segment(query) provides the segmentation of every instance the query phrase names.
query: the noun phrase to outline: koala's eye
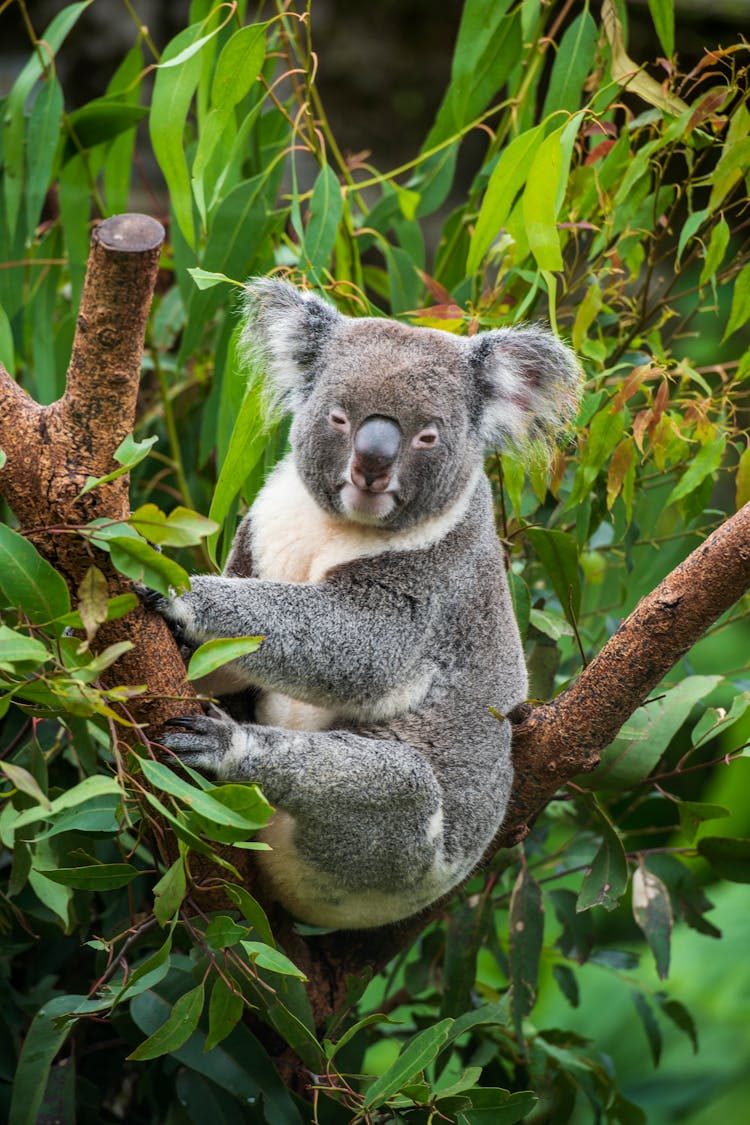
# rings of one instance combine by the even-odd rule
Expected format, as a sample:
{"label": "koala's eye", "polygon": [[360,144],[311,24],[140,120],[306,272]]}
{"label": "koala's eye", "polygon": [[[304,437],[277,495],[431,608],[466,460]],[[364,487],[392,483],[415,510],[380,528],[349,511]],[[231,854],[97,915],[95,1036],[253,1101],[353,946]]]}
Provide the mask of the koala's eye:
{"label": "koala's eye", "polygon": [[343,411],[335,409],[330,412],[328,418],[330,425],[335,429],[342,432],[348,432],[350,427],[349,420]]}
{"label": "koala's eye", "polygon": [[412,444],[414,448],[421,449],[434,448],[439,442],[439,436],[436,425],[429,425],[417,433],[413,440]]}

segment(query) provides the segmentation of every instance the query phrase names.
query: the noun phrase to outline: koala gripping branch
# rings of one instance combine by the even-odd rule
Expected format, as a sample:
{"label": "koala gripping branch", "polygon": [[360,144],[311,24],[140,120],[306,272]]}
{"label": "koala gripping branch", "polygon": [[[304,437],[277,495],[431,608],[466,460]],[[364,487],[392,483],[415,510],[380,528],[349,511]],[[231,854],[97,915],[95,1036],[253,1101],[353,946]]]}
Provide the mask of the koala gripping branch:
{"label": "koala gripping branch", "polygon": [[[38,405],[0,365],[0,446],[8,458],[0,473],[0,490],[27,535],[65,578],[74,596],[85,573],[94,562],[106,576],[110,597],[129,587],[101,552],[93,552],[84,538],[69,532],[95,518],[124,519],[129,515],[128,478],[127,474],[79,496],[87,477],[102,477],[118,467],[112,455],[134,425],[145,327],[157,276],[164,231],[159,222],[145,216],[126,214],[103,221],[94,231],[64,395],[49,406]],[[156,696],[185,695],[183,663],[165,625],[153,615],[138,609],[125,619],[102,626],[95,640],[99,650],[116,640],[132,640],[134,648],[118,660],[112,673],[120,684],[148,683],[153,695],[146,701],[132,700],[131,713],[137,722],[163,722],[174,703],[156,701]]]}
{"label": "koala gripping branch", "polygon": [[513,746],[516,781],[509,812],[495,847],[509,846],[522,838],[529,824],[562,784],[578,773],[595,769],[602,751],[670,669],[723,613],[750,589],[750,502],[724,523],[667,576],[651,594],[642,599],[597,656],[563,694],[548,704],[525,709],[514,726]]}

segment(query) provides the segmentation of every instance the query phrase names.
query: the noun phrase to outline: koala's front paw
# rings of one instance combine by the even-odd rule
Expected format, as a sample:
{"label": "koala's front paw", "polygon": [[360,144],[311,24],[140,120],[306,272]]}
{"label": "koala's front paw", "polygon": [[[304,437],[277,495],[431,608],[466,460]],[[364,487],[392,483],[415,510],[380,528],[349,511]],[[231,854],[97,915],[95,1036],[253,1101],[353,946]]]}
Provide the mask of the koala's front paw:
{"label": "koala's front paw", "polygon": [[170,598],[155,590],[140,583],[134,583],[135,590],[142,604],[151,611],[160,615],[165,621],[178,644],[186,647],[188,654],[193,651],[199,642],[192,639],[189,635],[190,614],[180,598]]}
{"label": "koala's front paw", "polygon": [[194,715],[170,719],[168,726],[175,729],[167,729],[160,738],[161,744],[176,754],[188,765],[221,778],[225,776],[231,759],[238,727],[233,721],[222,714],[219,718],[206,715]]}
{"label": "koala's front paw", "polygon": [[133,581],[133,587],[134,591],[143,607],[150,611],[166,617],[168,611],[171,603],[170,599],[158,591],[138,581]]}

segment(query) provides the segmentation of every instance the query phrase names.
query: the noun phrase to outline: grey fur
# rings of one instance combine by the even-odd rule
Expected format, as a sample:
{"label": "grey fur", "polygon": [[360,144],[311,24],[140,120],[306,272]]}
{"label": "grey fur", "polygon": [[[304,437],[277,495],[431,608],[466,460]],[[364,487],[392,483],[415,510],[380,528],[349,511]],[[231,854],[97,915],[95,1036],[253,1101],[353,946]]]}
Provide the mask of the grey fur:
{"label": "grey fur", "polygon": [[[193,644],[215,637],[263,634],[260,650],[235,662],[207,686],[216,693],[256,691],[259,723],[237,723],[226,716],[184,721],[164,736],[164,744],[222,780],[258,781],[278,812],[267,835],[275,851],[264,860],[275,895],[303,921],[350,928],[378,925],[412,915],[470,874],[502,821],[511,789],[510,724],[491,715],[490,706],[505,715],[527,696],[526,672],[494,524],[490,487],[481,469],[484,447],[499,442],[521,445],[564,427],[576,404],[580,381],[577,361],[550,333],[535,327],[492,331],[470,339],[384,320],[344,318],[323,301],[280,281],[256,281],[249,309],[248,342],[266,367],[274,399],[293,412],[292,455],[275,470],[239,530],[223,577],[196,577],[190,592],[159,607]],[[376,415],[397,421],[404,437],[387,490],[364,496],[352,483],[352,438],[361,422]]]}

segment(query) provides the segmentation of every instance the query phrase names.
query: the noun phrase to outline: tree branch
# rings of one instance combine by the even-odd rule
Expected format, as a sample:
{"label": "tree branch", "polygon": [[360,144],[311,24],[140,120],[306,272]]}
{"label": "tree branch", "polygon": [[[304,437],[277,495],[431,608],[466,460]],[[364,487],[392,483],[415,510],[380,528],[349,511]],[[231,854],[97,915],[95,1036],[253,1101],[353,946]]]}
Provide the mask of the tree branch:
{"label": "tree branch", "polygon": [[601,751],[613,740],[622,726],[690,647],[750,588],[750,502],[715,531],[642,600],[590,664],[560,697],[542,706],[526,709],[514,727],[513,749],[516,778],[511,805],[493,849],[510,846],[524,836],[526,828],[563,782],[598,765]]}
{"label": "tree branch", "polygon": [[[106,576],[109,597],[132,588],[110,565],[108,555],[92,549],[84,537],[45,529],[83,525],[96,518],[125,519],[129,513],[129,478],[126,474],[79,497],[87,476],[102,476],[118,467],[112,456],[120,442],[134,428],[145,326],[155,285],[164,233],[161,224],[145,216],[128,214],[110,218],[95,228],[63,398],[48,406],[39,406],[0,365],[0,444],[8,458],[0,474],[0,490],[23,527],[34,529],[28,536],[68,582],[73,598],[87,569],[95,562]],[[139,607],[125,618],[102,625],[94,641],[98,651],[117,640],[131,640],[134,646],[104,675],[105,682],[131,685],[148,683],[150,694],[130,700],[130,711],[137,722],[157,727],[174,711],[174,698],[194,696],[185,682],[183,662],[165,624]]]}

